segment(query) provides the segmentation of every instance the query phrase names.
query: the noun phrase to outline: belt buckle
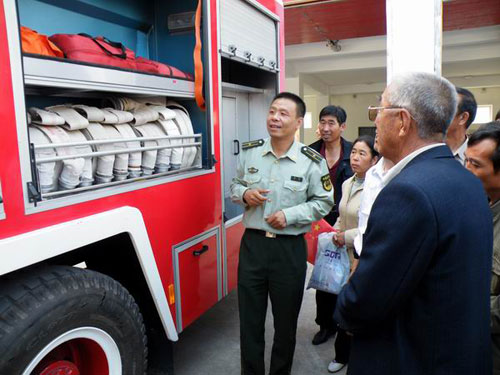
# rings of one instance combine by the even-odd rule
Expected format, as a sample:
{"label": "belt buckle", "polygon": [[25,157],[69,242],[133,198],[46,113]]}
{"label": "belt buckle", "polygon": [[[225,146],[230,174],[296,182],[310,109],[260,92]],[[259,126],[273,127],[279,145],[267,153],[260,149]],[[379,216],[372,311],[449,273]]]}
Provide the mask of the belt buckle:
{"label": "belt buckle", "polygon": [[266,231],[265,233],[265,237],[270,238],[276,238],[276,234],[271,232]]}

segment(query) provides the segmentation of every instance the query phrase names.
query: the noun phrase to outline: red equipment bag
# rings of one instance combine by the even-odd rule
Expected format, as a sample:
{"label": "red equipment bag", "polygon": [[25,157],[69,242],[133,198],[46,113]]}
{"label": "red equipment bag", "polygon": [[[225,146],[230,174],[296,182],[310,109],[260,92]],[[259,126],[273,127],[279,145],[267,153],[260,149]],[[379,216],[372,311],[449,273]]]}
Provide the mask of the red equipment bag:
{"label": "red equipment bag", "polygon": [[98,64],[103,65],[107,65],[127,69],[136,70],[137,66],[135,60],[135,52],[127,48],[122,44],[118,42],[114,42],[102,36],[95,38],[86,34],[55,34],[48,39],[60,48],[68,59]]}
{"label": "red equipment bag", "polygon": [[183,79],[192,80],[194,79],[192,75],[184,72],[172,66],[140,57],[136,57],[137,70],[161,75]]}

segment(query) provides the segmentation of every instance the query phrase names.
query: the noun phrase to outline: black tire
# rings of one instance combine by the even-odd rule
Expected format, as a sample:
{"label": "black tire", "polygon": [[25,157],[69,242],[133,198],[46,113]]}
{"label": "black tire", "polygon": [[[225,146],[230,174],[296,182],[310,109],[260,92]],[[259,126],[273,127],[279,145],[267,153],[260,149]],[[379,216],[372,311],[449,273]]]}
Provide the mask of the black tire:
{"label": "black tire", "polygon": [[87,327],[95,327],[107,333],[117,345],[119,350],[123,375],[145,375],[147,368],[147,349],[144,323],[138,307],[129,292],[116,281],[105,275],[92,271],[66,266],[49,266],[41,269],[18,273],[4,279],[0,283],[0,374],[11,375],[23,374],[29,364],[37,354],[57,337],[76,328]]}

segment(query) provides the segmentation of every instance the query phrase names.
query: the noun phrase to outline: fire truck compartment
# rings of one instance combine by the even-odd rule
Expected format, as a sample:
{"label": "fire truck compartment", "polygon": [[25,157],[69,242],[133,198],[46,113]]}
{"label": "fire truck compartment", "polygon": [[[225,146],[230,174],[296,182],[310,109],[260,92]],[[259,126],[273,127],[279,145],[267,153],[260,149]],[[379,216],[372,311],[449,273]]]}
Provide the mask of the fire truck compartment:
{"label": "fire truck compartment", "polygon": [[[68,126],[68,122],[56,131],[41,123],[34,123],[29,113],[27,126],[18,126],[30,145],[29,154],[31,179],[26,178],[28,200],[37,211],[37,206],[51,208],[51,202],[60,201],[54,207],[176,180],[193,175],[198,170],[212,170],[213,164],[211,141],[210,108],[205,112],[199,109],[194,99],[194,81],[66,59],[22,53],[21,60],[23,70],[25,110],[32,108],[52,111],[53,106],[80,105],[103,109],[107,99],[124,98],[146,102],[150,98],[159,99],[175,118],[150,120],[143,124],[125,123],[114,124],[104,121],[92,121],[81,129],[74,129]],[[198,4],[197,0],[163,2],[159,0],[144,1],[138,0],[111,1],[95,0],[16,0],[19,26],[26,26],[44,35],[84,33],[95,37],[102,36],[121,43],[134,51],[135,55],[170,65],[190,74],[194,74],[193,50],[195,45],[194,27],[190,23]],[[174,27],[177,18],[187,20],[183,28]],[[206,62],[208,50],[204,48],[202,59]],[[206,31],[201,30],[203,43],[206,43]],[[208,68],[204,66],[206,86]],[[202,11],[202,25],[207,16]],[[203,9],[207,9],[207,1],[203,0]],[[173,103],[178,103],[177,107],[169,108]],[[21,135],[19,144],[25,144]]]}
{"label": "fire truck compartment", "polygon": [[[180,332],[200,316],[222,298],[222,280],[220,260],[220,233],[218,228],[216,228],[175,246],[172,252],[174,260],[175,294],[176,311],[177,331]],[[190,306],[190,309],[183,309],[182,306]]]}
{"label": "fire truck compartment", "polygon": [[197,0],[170,1],[152,0],[123,0],[119,1],[95,0],[72,0],[68,1],[54,0],[17,0],[20,25],[28,27],[46,35],[50,35],[63,33],[70,34],[84,33],[95,37],[104,36],[110,40],[120,42],[137,53],[136,55],[164,63],[170,64],[186,72],[193,72],[193,66],[192,51],[194,47],[194,33],[190,31],[181,33],[169,32],[167,19],[169,15],[196,11]]}
{"label": "fire truck compartment", "polygon": [[[68,104],[70,100],[75,103],[75,98],[45,98],[30,95],[27,100],[31,122],[29,129],[30,141],[32,145],[33,160],[37,171],[37,186],[40,191],[42,199],[49,199],[109,186],[179,173],[190,170],[202,168],[201,132],[195,134],[187,109],[182,105],[164,98],[157,98],[153,100],[163,100],[164,105],[145,105],[128,98],[116,98],[99,101],[95,100],[87,100],[84,104]],[[60,117],[56,112],[61,108],[77,113],[84,113],[83,108],[96,117],[80,128],[71,129],[69,124],[53,126],[42,122],[49,122],[44,116]],[[137,110],[123,111],[116,108],[98,108],[120,100],[140,106]],[[147,102],[148,98],[137,99]],[[50,103],[55,105],[41,107]],[[82,115],[81,120],[88,121]]]}

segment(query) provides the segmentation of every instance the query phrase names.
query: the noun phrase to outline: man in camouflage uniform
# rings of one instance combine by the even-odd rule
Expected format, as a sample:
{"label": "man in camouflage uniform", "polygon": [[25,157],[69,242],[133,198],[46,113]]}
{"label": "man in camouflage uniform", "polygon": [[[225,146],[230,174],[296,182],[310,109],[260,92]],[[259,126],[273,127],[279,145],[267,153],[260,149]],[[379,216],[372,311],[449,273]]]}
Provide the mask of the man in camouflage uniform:
{"label": "man in camouflage uniform", "polygon": [[305,113],[305,103],[297,96],[290,93],[280,93],[272,100],[267,119],[267,128],[270,138],[243,143],[237,173],[231,186],[233,201],[245,206],[243,222],[246,229],[241,242],[238,272],[238,290],[240,321],[242,375],[264,375],[264,328],[268,297],[271,301],[275,332],[271,360],[270,375],[285,375],[291,372],[295,343],[297,320],[302,300],[306,270],[307,249],[303,234],[309,231],[311,222],[318,220],[330,212],[333,205],[333,190],[325,160],[318,153],[295,140],[295,134],[302,124]]}

